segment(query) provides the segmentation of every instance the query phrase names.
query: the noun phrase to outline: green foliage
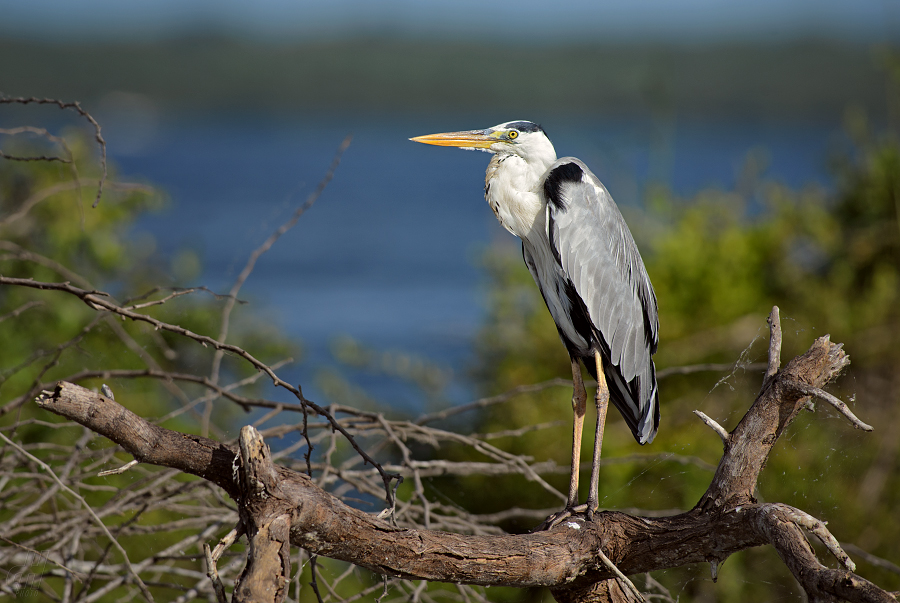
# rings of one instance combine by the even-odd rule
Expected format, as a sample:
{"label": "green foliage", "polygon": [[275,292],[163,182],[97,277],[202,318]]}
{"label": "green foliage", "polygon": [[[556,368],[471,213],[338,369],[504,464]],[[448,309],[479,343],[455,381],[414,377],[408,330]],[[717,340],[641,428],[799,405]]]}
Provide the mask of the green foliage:
{"label": "green foliage", "polygon": [[[2,260],[0,270],[4,276],[54,282],[67,281],[81,288],[100,289],[111,283],[135,285],[148,280],[147,254],[149,250],[131,245],[128,232],[138,212],[158,206],[163,200],[146,189],[124,190],[106,195],[100,209],[89,209],[99,175],[88,140],[74,136],[69,145],[75,163],[68,165],[57,163],[0,161],[0,200]],[[0,323],[0,334],[5,344],[0,351],[0,364],[4,371],[0,392],[7,401],[31,390],[35,381],[73,373],[90,366],[108,366],[107,361],[118,358],[117,367],[133,368],[141,363],[133,354],[124,354],[112,343],[117,339],[108,324],[93,327],[98,314],[73,297],[56,299],[27,288],[4,287],[0,294],[0,315],[19,310],[21,314]],[[127,332],[134,332],[132,325],[120,325]],[[29,212],[19,211],[36,202]],[[67,346],[81,333],[81,340]],[[33,409],[27,408],[22,411],[29,415]],[[21,155],[34,154],[24,149]],[[13,410],[6,406],[3,415]]]}

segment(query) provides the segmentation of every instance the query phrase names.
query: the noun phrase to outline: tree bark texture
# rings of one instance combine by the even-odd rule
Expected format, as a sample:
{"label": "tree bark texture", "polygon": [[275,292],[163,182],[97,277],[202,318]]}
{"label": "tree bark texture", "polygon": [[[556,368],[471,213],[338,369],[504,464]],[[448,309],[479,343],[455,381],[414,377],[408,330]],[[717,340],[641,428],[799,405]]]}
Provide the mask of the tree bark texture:
{"label": "tree bark texture", "polygon": [[[758,504],[753,495],[760,473],[775,442],[812,395],[817,395],[850,362],[840,346],[826,336],[816,340],[808,351],[779,371],[780,331],[776,307],[770,317],[772,332],[768,371],[758,398],[730,435],[711,421],[723,438],[724,453],[709,488],[691,511],[670,517],[646,518],[615,512],[598,513],[591,522],[575,516],[548,530],[516,535],[478,536],[419,529],[402,529],[349,506],[313,484],[308,476],[273,464],[267,447],[253,427],[243,428],[237,449],[210,439],[178,433],[151,424],[107,397],[64,381],[36,401],[42,407],[81,424],[119,444],[139,461],[178,469],[216,483],[238,502],[242,526],[250,542],[248,564],[235,590],[234,601],[281,601],[290,572],[289,545],[301,547],[314,554],[346,561],[380,574],[411,579],[520,587],[549,586],[558,602],[634,601],[596,555],[600,549],[626,576],[700,562],[721,563],[732,553],[754,546],[772,544],[812,601],[850,601],[895,602],[895,597],[853,573],[855,567],[821,522],[798,510],[782,504]],[[819,537],[843,565],[843,569],[828,569],[817,559],[801,527]]]}

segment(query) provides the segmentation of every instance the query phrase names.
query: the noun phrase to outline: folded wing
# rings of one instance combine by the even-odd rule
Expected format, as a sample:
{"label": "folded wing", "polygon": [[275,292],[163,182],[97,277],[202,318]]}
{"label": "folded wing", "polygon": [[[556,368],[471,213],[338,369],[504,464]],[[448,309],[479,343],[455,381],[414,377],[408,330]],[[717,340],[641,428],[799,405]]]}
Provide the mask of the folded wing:
{"label": "folded wing", "polygon": [[[591,335],[606,358],[605,370],[612,400],[622,413],[639,442],[646,443],[654,437],[659,423],[658,396],[654,365],[651,356],[656,351],[658,342],[658,314],[655,294],[632,236],[619,210],[606,189],[582,162],[574,158],[563,158],[554,163],[544,177],[543,191],[547,199],[547,234],[557,259],[571,285],[567,290],[575,292],[588,315],[594,331]],[[579,300],[572,299],[573,306],[579,305]]]}

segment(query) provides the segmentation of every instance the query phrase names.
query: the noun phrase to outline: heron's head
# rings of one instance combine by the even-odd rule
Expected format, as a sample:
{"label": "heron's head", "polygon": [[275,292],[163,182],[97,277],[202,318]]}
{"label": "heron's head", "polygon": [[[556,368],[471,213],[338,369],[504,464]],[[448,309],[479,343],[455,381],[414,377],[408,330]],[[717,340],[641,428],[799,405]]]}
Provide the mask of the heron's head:
{"label": "heron's head", "polygon": [[409,140],[439,146],[453,146],[468,150],[478,150],[503,155],[517,155],[530,164],[543,163],[546,167],[556,160],[555,149],[546,134],[539,125],[532,122],[519,120],[503,123],[488,129],[441,133],[416,137]]}

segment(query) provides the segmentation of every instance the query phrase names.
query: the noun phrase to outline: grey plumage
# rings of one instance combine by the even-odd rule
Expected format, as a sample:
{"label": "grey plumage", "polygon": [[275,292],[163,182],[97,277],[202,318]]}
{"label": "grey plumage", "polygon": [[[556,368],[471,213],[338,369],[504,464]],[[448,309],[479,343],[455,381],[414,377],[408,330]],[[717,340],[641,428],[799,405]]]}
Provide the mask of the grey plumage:
{"label": "grey plumage", "polygon": [[[552,180],[554,171],[572,164],[579,166],[579,178],[565,180],[548,192],[559,196],[546,199],[547,237],[561,269],[553,277],[570,281],[568,315],[558,316],[552,305],[547,304],[557,326],[566,322],[578,324],[578,299],[572,299],[572,287],[586,310],[591,328],[578,328],[580,338],[570,338],[562,327],[559,332],[570,353],[582,358],[591,358],[594,346],[599,346],[606,362],[605,369],[612,399],[623,415],[640,443],[651,442],[657,431],[659,416],[655,369],[651,356],[658,347],[658,314],[655,294],[632,236],[619,210],[606,189],[584,163],[572,157],[557,160],[547,171],[541,182]],[[542,282],[542,276],[525,260],[542,293],[551,289],[566,290],[565,284]],[[584,362],[593,374],[592,362]]]}
{"label": "grey plumage", "polygon": [[572,158],[557,159],[555,149],[543,129],[531,122],[512,121],[487,129],[443,133],[416,137],[411,140],[428,144],[480,150],[495,154],[486,169],[485,198],[502,226],[521,239],[524,261],[540,290],[570,356],[573,381],[573,438],[571,474],[566,510],[555,518],[554,523],[575,512],[577,507],[581,443],[586,406],[586,394],[581,373],[581,363],[598,380],[595,399],[597,415],[590,487],[586,508],[589,519],[598,507],[599,462],[607,408],[610,398],[622,414],[638,442],[644,444],[653,440],[659,425],[658,389],[652,356],[658,345],[658,314],[655,294],[629,229],[607,190],[582,161]]}

